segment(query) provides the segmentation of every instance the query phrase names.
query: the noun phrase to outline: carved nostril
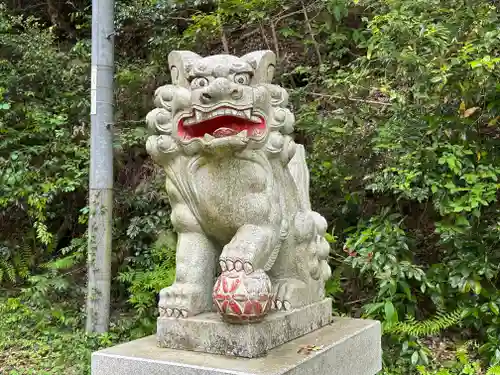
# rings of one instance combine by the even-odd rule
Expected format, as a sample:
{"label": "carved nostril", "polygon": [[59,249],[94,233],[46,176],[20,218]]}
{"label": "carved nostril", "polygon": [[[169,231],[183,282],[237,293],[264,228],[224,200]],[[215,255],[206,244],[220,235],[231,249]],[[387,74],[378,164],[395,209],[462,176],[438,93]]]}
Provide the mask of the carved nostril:
{"label": "carved nostril", "polygon": [[212,97],[209,93],[205,92],[201,94],[202,98],[206,100],[208,100],[212,99]]}
{"label": "carved nostril", "polygon": [[239,88],[234,88],[231,92],[231,97],[235,99],[237,99],[241,97],[242,95],[242,90],[238,89]]}

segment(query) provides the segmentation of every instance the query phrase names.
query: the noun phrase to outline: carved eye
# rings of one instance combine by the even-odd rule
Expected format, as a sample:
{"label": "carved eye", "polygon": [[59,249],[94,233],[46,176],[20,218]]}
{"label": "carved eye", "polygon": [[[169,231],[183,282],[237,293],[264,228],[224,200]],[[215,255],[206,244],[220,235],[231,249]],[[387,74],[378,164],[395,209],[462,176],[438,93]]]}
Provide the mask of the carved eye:
{"label": "carved eye", "polygon": [[191,89],[195,89],[202,88],[208,86],[209,82],[207,78],[203,77],[195,77],[191,82]]}
{"label": "carved eye", "polygon": [[234,75],[234,82],[241,85],[248,85],[250,82],[250,75],[247,73],[239,73]]}

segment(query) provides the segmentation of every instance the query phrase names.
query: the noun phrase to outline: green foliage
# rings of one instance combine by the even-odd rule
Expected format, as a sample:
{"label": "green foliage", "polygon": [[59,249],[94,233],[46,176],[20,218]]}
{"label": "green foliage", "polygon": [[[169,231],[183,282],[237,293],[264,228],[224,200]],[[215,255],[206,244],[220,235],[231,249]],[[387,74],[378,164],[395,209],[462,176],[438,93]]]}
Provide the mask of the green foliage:
{"label": "green foliage", "polygon": [[[448,368],[443,368],[436,370],[429,370],[422,366],[417,366],[418,373],[421,375],[451,375],[455,374],[460,375],[473,375],[481,373],[481,364],[477,361],[472,360],[469,354],[469,349],[472,344],[471,342],[467,342],[457,348],[455,353],[456,361],[447,366]],[[485,374],[488,375],[489,371]]]}
{"label": "green foliage", "polygon": [[[108,335],[89,336],[82,333],[85,279],[89,129],[90,9],[87,1],[57,2],[47,13],[41,1],[35,0],[33,6],[0,5],[0,174],[0,285],[10,298],[0,302],[0,366],[0,372],[87,374],[90,350],[149,333],[154,329],[157,293],[174,281],[175,247],[162,171],[153,166],[144,150],[146,113],[151,109],[154,88],[169,81],[165,58],[173,48],[192,49],[201,54],[229,51],[241,55],[255,49],[270,48],[278,55],[276,82],[288,88],[297,123],[296,139],[307,146],[313,204],[330,222],[331,262],[335,274],[325,287],[338,314],[369,317],[383,321],[385,374],[466,374],[497,373],[500,359],[499,222],[500,130],[500,12],[496,1],[466,0],[321,0],[312,2],[268,0],[178,1],[120,0],[116,2],[116,85],[115,166],[112,304],[118,314]],[[429,342],[446,338],[458,342],[474,338],[474,351],[451,344],[455,359],[449,365],[439,358]],[[63,350],[73,344],[74,351]]]}
{"label": "green foliage", "polygon": [[156,295],[164,288],[171,285],[175,278],[175,249],[176,241],[174,232],[168,232],[159,235],[158,240],[154,243],[150,253],[151,258],[152,268],[133,268],[129,266],[127,270],[122,271],[118,276],[118,280],[129,285],[128,289],[130,293],[129,301],[135,308],[139,316],[147,316],[151,317],[151,310],[156,308]]}
{"label": "green foliage", "polygon": [[[55,43],[55,34],[32,17],[11,16],[2,4],[0,8],[0,42],[2,49],[0,56],[0,100],[2,107],[0,114],[0,182],[2,189],[0,200],[0,215],[2,260],[0,270],[12,283],[27,276],[34,257],[52,253],[66,231],[72,225],[71,206],[76,197],[76,192],[86,184],[86,170],[88,159],[88,144],[86,139],[81,137],[80,132],[84,128],[87,109],[86,100],[80,100],[87,94],[85,81],[88,67],[88,44],[82,41],[65,50],[60,50]],[[66,195],[68,200],[60,199]]]}
{"label": "green foliage", "polygon": [[0,373],[8,375],[24,375],[33,374],[54,375],[63,373],[69,375],[83,375],[90,374],[90,356],[93,351],[134,338],[140,337],[151,332],[146,330],[141,321],[131,317],[112,320],[110,331],[104,334],[87,334],[81,328],[84,318],[83,312],[78,309],[69,301],[55,304],[47,308],[42,308],[38,305],[33,305],[30,299],[23,298],[0,298]]}

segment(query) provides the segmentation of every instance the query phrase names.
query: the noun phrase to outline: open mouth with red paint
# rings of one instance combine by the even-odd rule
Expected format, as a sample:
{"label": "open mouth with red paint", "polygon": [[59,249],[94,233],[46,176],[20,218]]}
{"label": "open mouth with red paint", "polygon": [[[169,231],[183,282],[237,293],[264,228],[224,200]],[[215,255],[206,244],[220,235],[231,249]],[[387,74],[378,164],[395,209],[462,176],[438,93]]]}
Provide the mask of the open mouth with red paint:
{"label": "open mouth with red paint", "polygon": [[253,114],[251,109],[240,110],[227,107],[221,107],[209,112],[206,112],[194,109],[192,116],[180,119],[178,126],[178,133],[181,139],[189,140],[195,138],[202,138],[208,141],[217,138],[221,138],[233,136],[239,136],[242,138],[261,138],[265,133],[266,127],[265,120],[260,116]]}

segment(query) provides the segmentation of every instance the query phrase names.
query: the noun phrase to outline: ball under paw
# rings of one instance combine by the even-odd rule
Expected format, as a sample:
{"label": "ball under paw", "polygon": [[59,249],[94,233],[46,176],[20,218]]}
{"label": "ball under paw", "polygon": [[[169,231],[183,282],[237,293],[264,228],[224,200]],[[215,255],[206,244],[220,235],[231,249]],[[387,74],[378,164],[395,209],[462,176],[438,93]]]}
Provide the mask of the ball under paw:
{"label": "ball under paw", "polygon": [[234,271],[225,272],[220,275],[213,289],[213,299],[217,309],[225,321],[236,324],[253,323],[262,321],[271,309],[273,300],[271,280],[263,270],[258,270],[248,275],[243,271]]}

